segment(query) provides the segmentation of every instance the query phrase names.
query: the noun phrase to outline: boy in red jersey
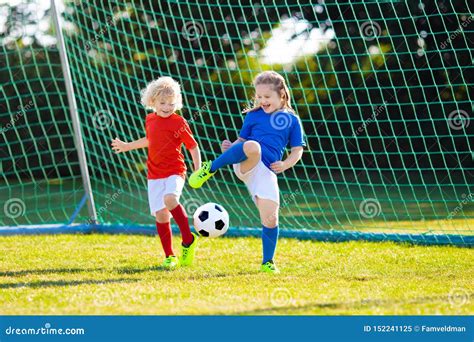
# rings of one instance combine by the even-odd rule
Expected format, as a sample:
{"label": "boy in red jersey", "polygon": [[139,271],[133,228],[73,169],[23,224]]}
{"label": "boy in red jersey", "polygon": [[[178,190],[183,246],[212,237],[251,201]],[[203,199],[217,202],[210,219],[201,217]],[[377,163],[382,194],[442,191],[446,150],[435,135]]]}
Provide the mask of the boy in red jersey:
{"label": "boy in red jersey", "polygon": [[[185,119],[174,112],[182,108],[182,97],[179,83],[169,77],[162,77],[149,83],[142,93],[141,103],[146,107],[151,108],[155,111],[146,116],[146,137],[128,143],[115,138],[112,142],[112,148],[117,153],[148,147],[148,157],[147,161],[148,175],[148,196],[151,214],[156,217],[156,225],[166,258],[162,265],[164,268],[171,269],[175,268],[179,265],[186,266],[193,262],[197,241],[197,235],[191,232],[187,215],[183,206],[178,202],[185,182],[186,168],[184,157],[181,151],[181,145],[184,144],[191,154],[195,171],[201,167],[200,150]],[[174,218],[180,230],[182,238],[182,255],[179,261],[175,255],[172,246],[172,236],[170,222],[170,215]]]}

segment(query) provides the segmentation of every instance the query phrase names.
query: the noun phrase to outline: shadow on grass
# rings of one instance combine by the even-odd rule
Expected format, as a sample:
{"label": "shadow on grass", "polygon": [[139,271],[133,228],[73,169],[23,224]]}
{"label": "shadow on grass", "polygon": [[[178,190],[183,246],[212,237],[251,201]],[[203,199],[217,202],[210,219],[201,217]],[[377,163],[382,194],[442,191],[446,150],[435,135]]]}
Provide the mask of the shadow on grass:
{"label": "shadow on grass", "polygon": [[39,275],[56,273],[60,274],[69,273],[75,273],[88,272],[101,271],[105,270],[102,268],[59,268],[55,269],[38,269],[28,270],[10,271],[0,272],[0,276],[7,277],[12,277],[30,275]]}
{"label": "shadow on grass", "polygon": [[187,280],[201,280],[207,278],[216,278],[233,277],[246,276],[257,275],[260,273],[256,271],[252,271],[226,272],[217,272],[215,273],[199,270],[199,273],[185,273],[188,272],[192,272],[197,269],[195,269],[192,267],[179,267],[175,269],[169,269],[165,268],[160,265],[144,267],[136,267],[130,266],[118,268],[114,268],[113,271],[119,274],[136,274],[148,272],[159,271],[165,273],[175,274],[176,278]]}
{"label": "shadow on grass", "polygon": [[201,280],[211,278],[222,278],[231,277],[252,276],[259,276],[259,273],[256,271],[245,271],[233,272],[229,271],[228,273],[221,272],[215,273],[210,273],[188,274],[180,274],[182,275],[181,279],[186,280]]}
{"label": "shadow on grass", "polygon": [[133,274],[149,272],[154,271],[167,271],[166,269],[156,265],[152,266],[144,267],[138,267],[128,266],[117,268],[113,268],[112,271],[117,273],[120,274]]}
{"label": "shadow on grass", "polygon": [[414,305],[427,303],[442,302],[446,305],[449,305],[449,300],[448,296],[428,296],[424,297],[416,297],[409,299],[376,299],[356,301],[320,303],[310,303],[303,305],[292,304],[281,306],[275,306],[251,310],[246,310],[235,313],[237,315],[268,315],[266,314],[275,315],[294,315],[307,314],[308,311],[319,309],[339,309],[354,310],[355,308],[382,307],[388,307],[392,305],[409,304]]}
{"label": "shadow on grass", "polygon": [[[169,273],[176,272],[176,275],[180,278],[188,280],[199,280],[205,278],[217,278],[232,277],[256,275],[259,272],[248,272],[244,271],[227,273],[221,272],[211,273],[213,272],[206,272],[197,274],[193,273],[183,273],[183,271],[188,271],[192,272],[194,268],[186,268],[180,267],[176,269],[172,270],[167,269],[159,265],[152,265],[154,266],[140,267],[131,266],[117,267],[111,269],[103,268],[68,268],[46,269],[21,270],[17,271],[4,271],[0,272],[0,277],[15,277],[33,275],[62,274],[72,274],[98,272],[107,272],[108,276],[112,271],[112,273],[129,275],[138,274],[149,272],[158,272]],[[16,287],[14,284],[0,284],[0,288],[5,288]],[[26,286],[27,283],[17,283]],[[62,286],[60,285],[50,285],[53,286]]]}
{"label": "shadow on grass", "polygon": [[31,288],[54,287],[69,286],[88,285],[90,284],[99,285],[111,283],[122,283],[136,282],[140,279],[118,278],[119,279],[95,280],[73,280],[67,281],[63,280],[55,281],[36,281],[29,283],[22,282],[18,283],[12,283],[0,284],[0,289],[25,288]]}

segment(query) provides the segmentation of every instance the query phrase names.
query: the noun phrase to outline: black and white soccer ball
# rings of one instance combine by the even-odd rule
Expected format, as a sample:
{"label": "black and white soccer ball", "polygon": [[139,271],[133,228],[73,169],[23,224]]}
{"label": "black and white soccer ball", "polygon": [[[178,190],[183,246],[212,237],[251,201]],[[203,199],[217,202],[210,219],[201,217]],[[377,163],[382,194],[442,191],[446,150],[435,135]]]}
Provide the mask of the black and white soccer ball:
{"label": "black and white soccer ball", "polygon": [[194,221],[194,226],[199,235],[212,238],[221,236],[226,233],[229,227],[229,217],[228,213],[221,205],[214,203],[208,203],[199,207],[195,212],[193,217]]}

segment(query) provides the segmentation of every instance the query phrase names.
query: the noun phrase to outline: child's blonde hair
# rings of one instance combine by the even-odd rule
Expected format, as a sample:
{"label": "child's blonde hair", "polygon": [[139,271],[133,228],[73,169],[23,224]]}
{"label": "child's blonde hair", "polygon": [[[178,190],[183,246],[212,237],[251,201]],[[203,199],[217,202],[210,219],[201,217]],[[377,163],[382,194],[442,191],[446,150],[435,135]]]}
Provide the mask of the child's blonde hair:
{"label": "child's blonde hair", "polygon": [[[291,99],[289,89],[283,76],[274,71],[265,71],[258,74],[255,78],[253,82],[254,87],[255,87],[261,84],[265,84],[272,85],[274,90],[280,95],[283,89],[283,108],[284,108],[294,113],[294,111],[291,105]],[[257,101],[255,98],[254,102],[254,106],[246,109],[242,112],[247,113],[261,107],[257,105]]]}
{"label": "child's blonde hair", "polygon": [[170,77],[165,76],[157,79],[147,84],[146,88],[141,91],[141,104],[148,108],[154,109],[155,102],[159,97],[164,96],[174,96],[176,100],[175,110],[179,110],[183,108],[181,89],[179,83]]}

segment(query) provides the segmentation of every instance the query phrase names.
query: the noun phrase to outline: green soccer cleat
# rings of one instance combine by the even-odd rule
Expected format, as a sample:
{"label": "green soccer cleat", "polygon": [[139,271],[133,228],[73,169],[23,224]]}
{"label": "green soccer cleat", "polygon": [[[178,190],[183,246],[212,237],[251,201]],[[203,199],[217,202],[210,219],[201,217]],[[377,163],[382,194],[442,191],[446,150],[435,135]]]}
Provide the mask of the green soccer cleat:
{"label": "green soccer cleat", "polygon": [[172,255],[165,258],[165,259],[161,266],[162,267],[169,270],[177,268],[179,265],[179,261],[178,257]]}
{"label": "green soccer cleat", "polygon": [[182,255],[180,261],[181,266],[188,266],[192,264],[194,260],[198,237],[195,233],[191,233],[194,237],[194,239],[192,243],[187,247],[181,245]]}
{"label": "green soccer cleat", "polygon": [[260,271],[262,272],[276,274],[276,273],[280,273],[279,269],[276,266],[273,261],[269,261],[261,265],[261,269]]}
{"label": "green soccer cleat", "polygon": [[191,187],[196,189],[201,187],[206,181],[212,177],[215,173],[216,172],[212,173],[210,171],[212,163],[210,161],[204,162],[203,161],[202,167],[198,170],[192,173],[190,177],[189,178],[188,182]]}

